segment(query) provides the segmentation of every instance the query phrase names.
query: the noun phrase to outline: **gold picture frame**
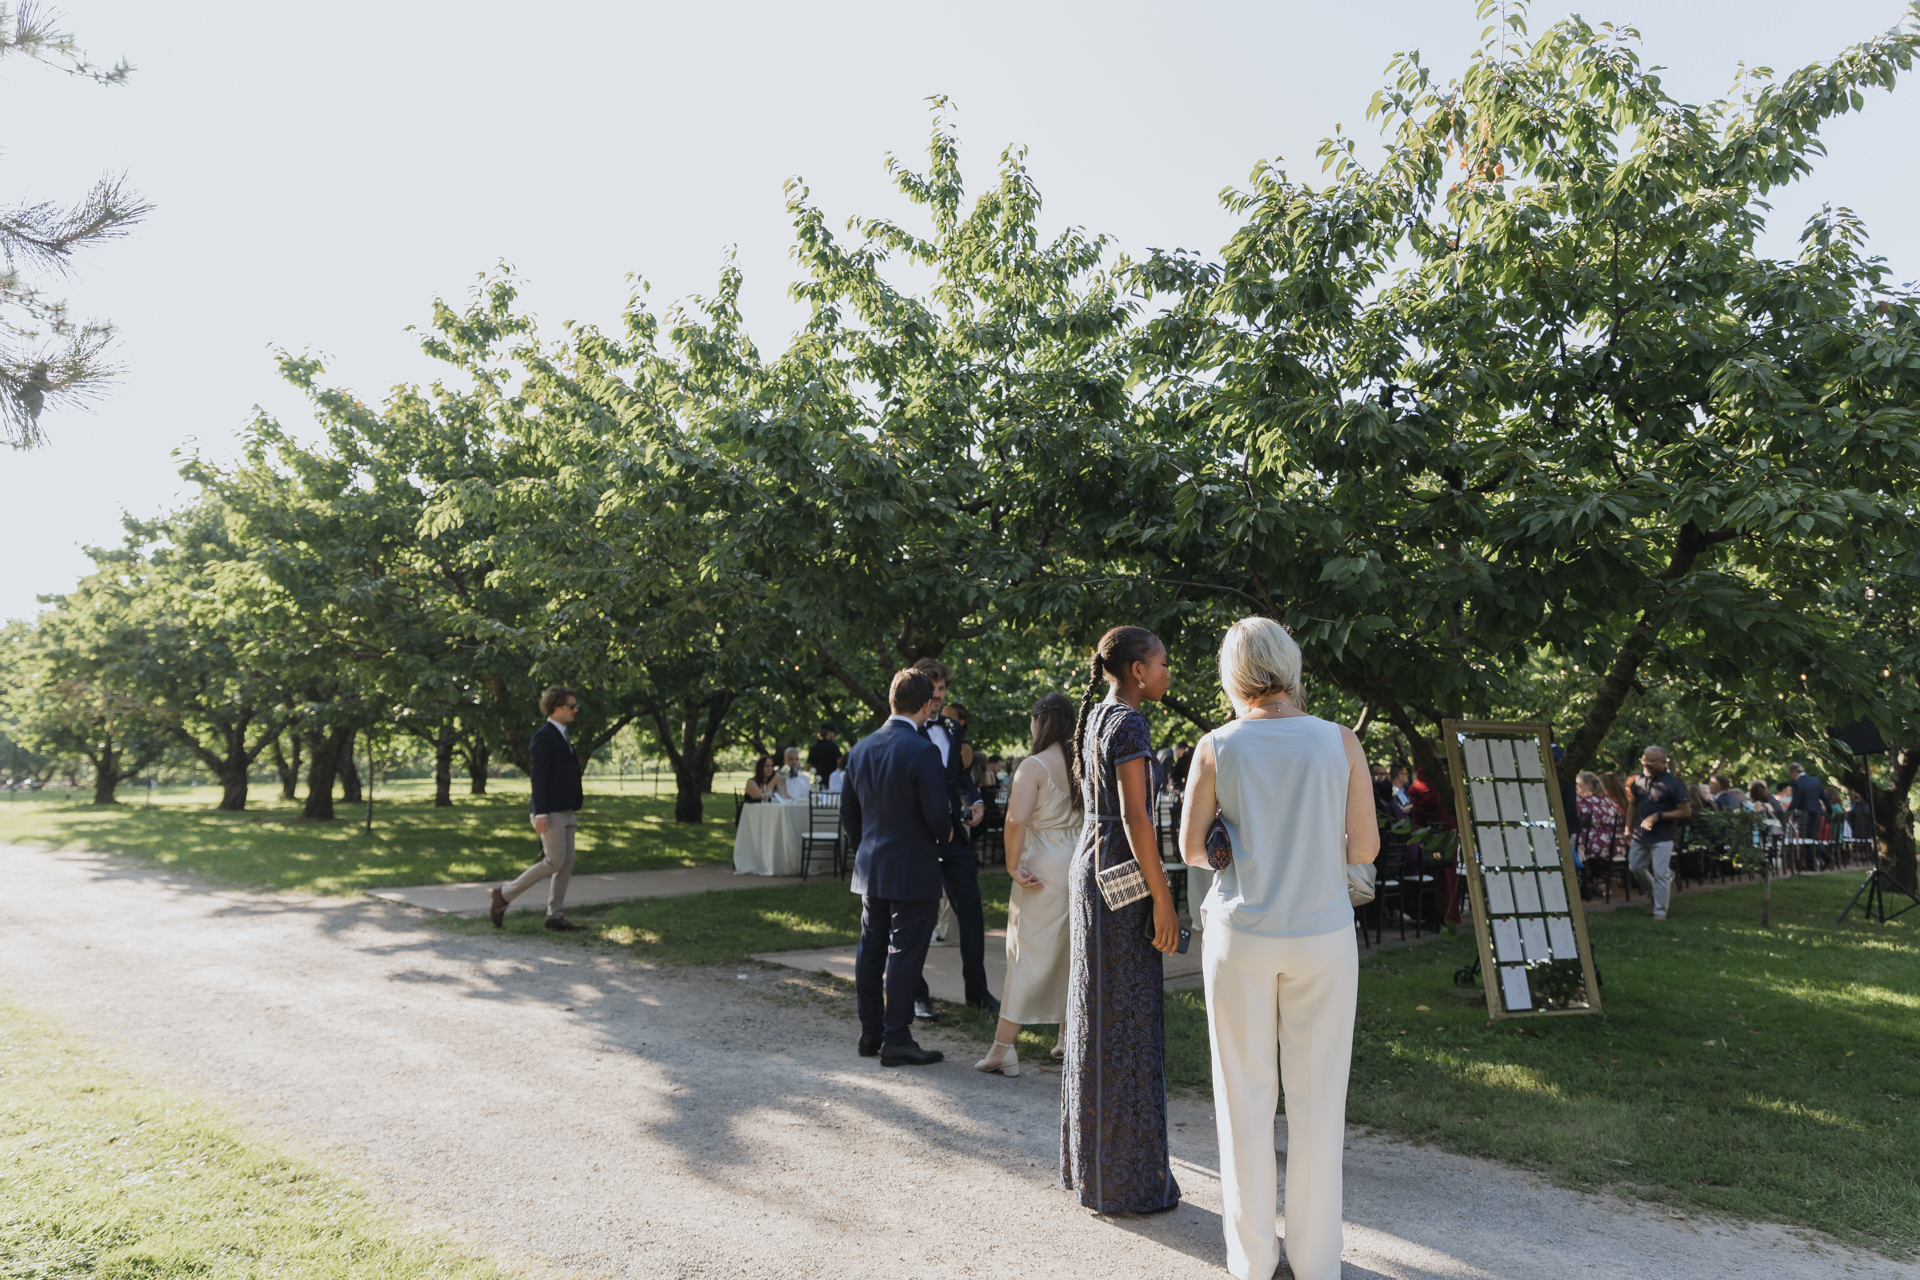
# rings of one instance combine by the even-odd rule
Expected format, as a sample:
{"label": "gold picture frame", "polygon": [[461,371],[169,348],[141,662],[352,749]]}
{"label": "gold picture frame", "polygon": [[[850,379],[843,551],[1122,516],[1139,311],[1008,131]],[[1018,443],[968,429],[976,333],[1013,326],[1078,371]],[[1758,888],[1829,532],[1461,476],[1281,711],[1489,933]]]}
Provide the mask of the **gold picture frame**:
{"label": "gold picture frame", "polygon": [[[1466,875],[1488,1014],[1493,1019],[1601,1013],[1601,998],[1570,842],[1569,824],[1552,756],[1549,726],[1541,722],[1443,720],[1442,731],[1459,827],[1461,865]],[[1542,838],[1550,822],[1554,862],[1545,862]],[[1580,980],[1577,992],[1570,982],[1577,959]]]}

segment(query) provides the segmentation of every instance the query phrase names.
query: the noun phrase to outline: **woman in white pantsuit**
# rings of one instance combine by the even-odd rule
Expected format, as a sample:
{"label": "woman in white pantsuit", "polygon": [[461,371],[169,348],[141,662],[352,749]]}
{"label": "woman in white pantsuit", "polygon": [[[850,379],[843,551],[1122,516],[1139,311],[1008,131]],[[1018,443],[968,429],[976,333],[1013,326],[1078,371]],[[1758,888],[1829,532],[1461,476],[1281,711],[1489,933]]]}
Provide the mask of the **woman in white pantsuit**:
{"label": "woman in white pantsuit", "polygon": [[1231,627],[1220,648],[1220,677],[1238,718],[1203,738],[1196,749],[1184,803],[1181,853],[1189,865],[1209,865],[1207,837],[1217,810],[1231,838],[1232,860],[1218,871],[1204,902],[1203,962],[1220,1155],[1228,1271],[1241,1280],[1268,1280],[1280,1261],[1274,1221],[1277,1173],[1273,1131],[1281,1084],[1285,1086],[1288,1139],[1285,1253],[1296,1280],[1336,1280],[1341,1271],[1344,1121],[1357,987],[1357,949],[1344,865],[1371,863],[1380,849],[1369,767],[1353,732],[1300,710],[1300,650],[1284,629],[1268,618],[1246,618]]}

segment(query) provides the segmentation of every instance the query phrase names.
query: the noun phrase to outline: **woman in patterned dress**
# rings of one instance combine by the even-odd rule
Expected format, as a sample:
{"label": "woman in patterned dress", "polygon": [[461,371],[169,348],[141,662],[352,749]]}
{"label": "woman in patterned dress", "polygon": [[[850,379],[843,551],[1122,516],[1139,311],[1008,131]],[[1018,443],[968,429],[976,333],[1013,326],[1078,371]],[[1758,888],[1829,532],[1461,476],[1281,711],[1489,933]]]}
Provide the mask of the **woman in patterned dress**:
{"label": "woman in patterned dress", "polygon": [[[1105,634],[1096,650],[1072,743],[1071,760],[1086,819],[1072,865],[1069,976],[1062,1100],[1062,1183],[1084,1207],[1103,1213],[1154,1213],[1175,1208],[1181,1195],[1169,1165],[1162,956],[1176,948],[1179,924],[1148,803],[1162,781],[1140,702],[1160,700],[1171,683],[1166,648],[1152,633],[1138,627],[1117,627]],[[1136,858],[1151,894],[1117,910],[1107,908],[1094,873],[1122,864]],[[1111,686],[1107,700],[1095,702],[1102,681]]]}

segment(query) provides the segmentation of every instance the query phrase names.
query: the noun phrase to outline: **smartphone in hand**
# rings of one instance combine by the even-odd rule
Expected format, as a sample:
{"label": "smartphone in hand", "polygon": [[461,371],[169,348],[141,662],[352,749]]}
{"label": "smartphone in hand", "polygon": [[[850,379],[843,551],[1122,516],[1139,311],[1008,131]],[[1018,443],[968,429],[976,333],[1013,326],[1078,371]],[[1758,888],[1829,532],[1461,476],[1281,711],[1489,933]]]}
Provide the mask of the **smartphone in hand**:
{"label": "smartphone in hand", "polygon": [[[1176,954],[1184,954],[1188,953],[1191,937],[1191,930],[1183,927],[1178,930],[1178,941],[1175,950]],[[1145,936],[1151,941],[1155,936],[1155,931],[1150,918]]]}

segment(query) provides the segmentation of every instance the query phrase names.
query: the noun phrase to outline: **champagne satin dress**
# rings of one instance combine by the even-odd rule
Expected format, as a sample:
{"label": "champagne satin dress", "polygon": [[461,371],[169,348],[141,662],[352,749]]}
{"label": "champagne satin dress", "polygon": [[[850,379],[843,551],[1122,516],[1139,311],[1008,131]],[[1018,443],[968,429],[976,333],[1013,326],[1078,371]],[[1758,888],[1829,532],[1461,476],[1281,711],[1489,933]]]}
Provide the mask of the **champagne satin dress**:
{"label": "champagne satin dress", "polygon": [[1057,1024],[1063,1020],[1067,1001],[1070,939],[1069,917],[1071,864],[1082,826],[1081,816],[1061,784],[1070,784],[1064,773],[1064,760],[1056,766],[1061,775],[1057,784],[1048,764],[1032,756],[1020,765],[1020,773],[1038,772],[1038,799],[1026,824],[1020,866],[1043,881],[1040,889],[1011,885],[1006,942],[1007,970],[999,1016],[1024,1025]]}

